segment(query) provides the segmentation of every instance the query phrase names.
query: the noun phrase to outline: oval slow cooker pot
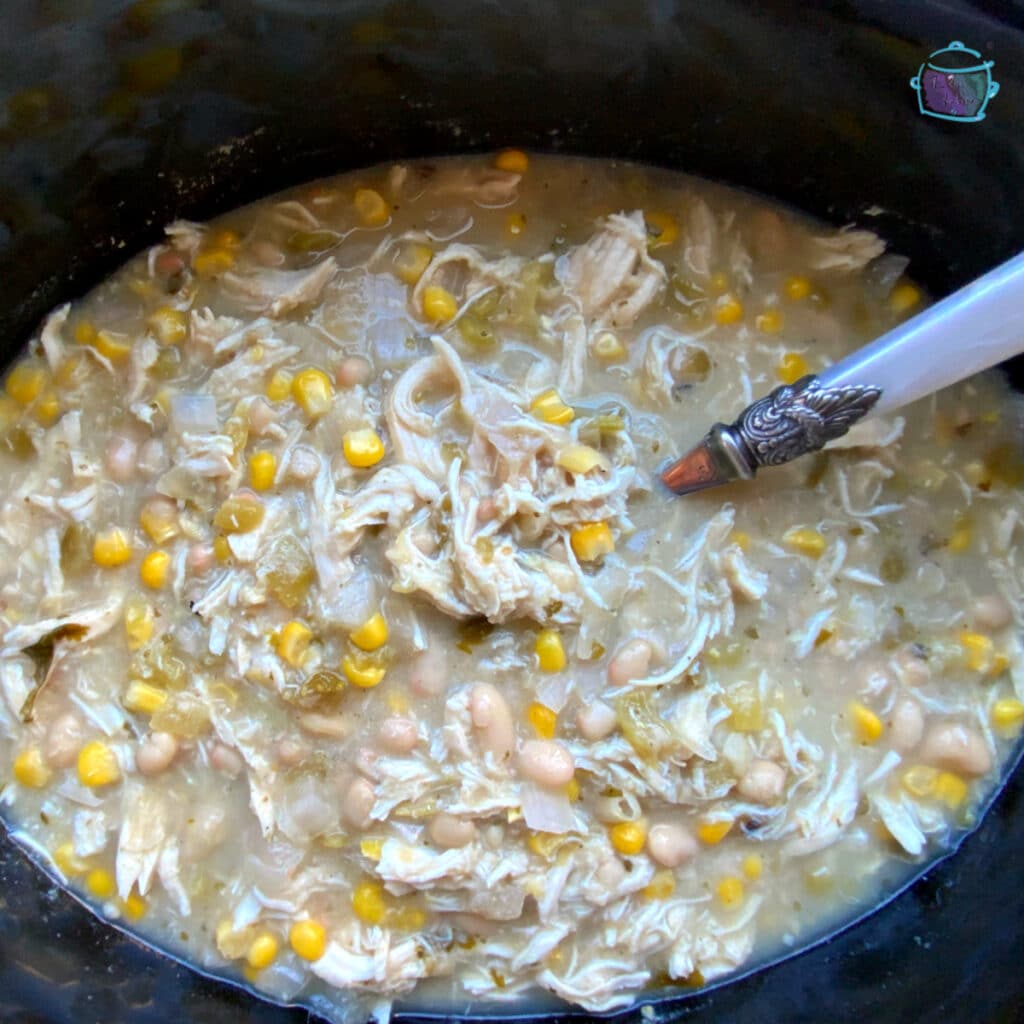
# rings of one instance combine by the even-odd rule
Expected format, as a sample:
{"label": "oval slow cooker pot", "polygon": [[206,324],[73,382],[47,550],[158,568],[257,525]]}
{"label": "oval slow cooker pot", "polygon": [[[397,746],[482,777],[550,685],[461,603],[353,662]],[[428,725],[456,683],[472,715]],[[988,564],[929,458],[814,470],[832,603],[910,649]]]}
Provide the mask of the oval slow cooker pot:
{"label": "oval slow cooker pot", "polygon": [[[449,2],[324,0],[4,0],[0,8],[0,342],[9,361],[46,310],[89,289],[178,216],[202,218],[303,180],[386,159],[511,146],[650,161],[759,191],[836,223],[865,223],[912,259],[911,272],[940,296],[1024,247],[1024,17],[1018,4],[865,0],[817,4],[691,0]],[[1007,1021],[1024,1015],[1024,812],[1021,779],[1013,776],[962,848],[877,912],[816,948],[717,988],[649,999],[657,1020],[800,1021]],[[0,1019],[6,1022],[300,1022],[306,1011],[274,1007],[153,952],[96,919],[48,880],[6,837],[0,841]],[[955,40],[980,53],[1000,87],[979,123],[924,114],[910,80],[930,55]]]}

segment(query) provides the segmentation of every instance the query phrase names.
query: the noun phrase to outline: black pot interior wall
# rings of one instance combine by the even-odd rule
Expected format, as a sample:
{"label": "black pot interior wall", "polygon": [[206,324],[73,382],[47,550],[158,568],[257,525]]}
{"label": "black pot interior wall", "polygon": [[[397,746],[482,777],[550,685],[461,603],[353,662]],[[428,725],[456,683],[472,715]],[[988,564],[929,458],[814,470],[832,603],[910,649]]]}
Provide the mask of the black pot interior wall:
{"label": "black pot interior wall", "polygon": [[[1024,19],[1017,4],[867,0],[817,4],[623,0],[577,3],[272,0],[4,0],[0,16],[0,357],[10,358],[48,307],[87,290],[176,216],[202,217],[302,180],[384,159],[510,145],[652,161],[761,191],[840,224],[854,221],[871,226],[912,259],[912,272],[942,294],[1018,251],[1024,242]],[[964,849],[886,911],[812,954],[712,994],[694,995],[671,1016],[725,1013],[730,1020],[967,1020],[1009,1019],[1021,992],[1013,952],[1024,946],[1020,891],[1024,882],[1024,823],[1015,813],[1020,787],[1014,781]],[[0,843],[0,1014],[6,1020],[212,1020],[226,1012],[261,1021],[293,1019],[148,953],[100,925],[33,873],[7,843]],[[909,81],[928,54],[955,39],[983,52],[1002,87],[983,123],[956,125],[920,115]]]}

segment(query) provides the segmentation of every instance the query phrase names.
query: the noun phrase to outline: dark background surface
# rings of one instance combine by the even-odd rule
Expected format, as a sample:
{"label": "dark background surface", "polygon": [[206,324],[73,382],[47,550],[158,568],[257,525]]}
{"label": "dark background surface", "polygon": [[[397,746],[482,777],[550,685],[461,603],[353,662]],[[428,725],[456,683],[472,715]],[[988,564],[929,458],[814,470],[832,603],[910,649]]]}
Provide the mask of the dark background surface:
{"label": "dark background surface", "polygon": [[[741,3],[737,0],[435,3],[322,0],[1,0],[0,25],[0,355],[9,359],[48,308],[94,285],[177,216],[201,218],[302,180],[389,158],[516,146],[652,161],[763,192],[835,222],[870,225],[912,260],[911,272],[941,295],[1024,247],[1024,7],[1019,3],[910,2]],[[657,1019],[738,1022],[998,1022],[1024,1020],[1024,809],[1016,776],[963,848],[881,912],[812,952],[717,990],[661,1003]],[[183,1021],[297,1024],[306,1012],[276,1009],[179,966],[101,924],[32,868],[8,841],[0,839],[0,1020],[14,1024]],[[982,124],[950,124],[920,116],[909,81],[927,55],[955,38],[993,59],[1000,90]]]}

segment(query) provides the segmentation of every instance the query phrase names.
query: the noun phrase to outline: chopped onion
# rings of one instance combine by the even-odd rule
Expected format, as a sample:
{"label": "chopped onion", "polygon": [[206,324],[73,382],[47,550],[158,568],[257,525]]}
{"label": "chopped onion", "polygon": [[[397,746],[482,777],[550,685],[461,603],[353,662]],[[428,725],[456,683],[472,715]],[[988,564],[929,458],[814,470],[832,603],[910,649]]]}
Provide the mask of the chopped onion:
{"label": "chopped onion", "polygon": [[212,395],[204,394],[182,394],[171,397],[171,425],[178,432],[202,433],[216,431],[218,424],[216,402]]}
{"label": "chopped onion", "polygon": [[520,797],[523,814],[528,827],[533,830],[554,833],[564,833],[573,829],[575,822],[569,798],[564,789],[551,789],[532,782],[523,782],[520,789]]}

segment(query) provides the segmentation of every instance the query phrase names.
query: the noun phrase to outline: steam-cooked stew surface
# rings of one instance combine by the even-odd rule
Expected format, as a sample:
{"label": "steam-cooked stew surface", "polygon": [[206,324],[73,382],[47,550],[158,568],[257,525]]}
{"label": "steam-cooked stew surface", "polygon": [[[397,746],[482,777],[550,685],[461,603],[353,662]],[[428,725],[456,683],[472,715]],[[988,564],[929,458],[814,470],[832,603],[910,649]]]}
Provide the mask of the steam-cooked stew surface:
{"label": "steam-cooked stew surface", "polygon": [[450,977],[459,997],[510,998],[538,986],[599,1011],[670,979],[698,985],[806,935],[872,891],[893,864],[929,859],[974,819],[1022,722],[1021,460],[1017,406],[998,376],[975,379],[891,417],[865,421],[825,451],[735,487],[677,500],[660,488],[658,469],[757,396],[822,368],[920,309],[924,297],[870,230],[824,228],[748,196],[645,167],[506,154],[372,169],[276,196],[205,226],[184,222],[82,301],[54,311],[8,376],[0,408],[0,782],[8,820],[96,907],[207,968],[234,966],[259,988],[281,997],[316,992],[351,1010],[409,990],[421,979]]}

